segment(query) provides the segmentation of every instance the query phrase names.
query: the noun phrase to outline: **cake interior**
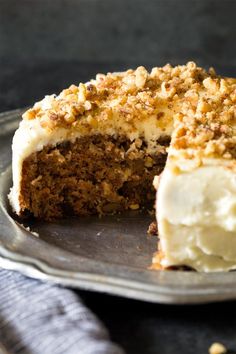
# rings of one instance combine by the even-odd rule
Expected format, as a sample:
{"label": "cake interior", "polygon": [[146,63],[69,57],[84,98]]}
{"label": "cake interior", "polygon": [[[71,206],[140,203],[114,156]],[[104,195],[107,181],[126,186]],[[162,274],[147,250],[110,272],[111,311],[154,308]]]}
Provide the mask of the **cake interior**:
{"label": "cake interior", "polygon": [[76,139],[74,142],[67,141],[54,146],[46,146],[40,151],[32,154],[23,161],[20,201],[20,205],[26,215],[31,214],[38,218],[49,220],[69,215],[109,214],[131,209],[135,210],[144,207],[153,208],[155,193],[152,183],[155,175],[159,175],[164,168],[167,156],[166,148],[169,144],[171,138],[167,136],[161,137],[156,143],[158,153],[150,153],[144,140],[138,139],[132,142],[121,136],[117,138],[106,135],[94,135]]}

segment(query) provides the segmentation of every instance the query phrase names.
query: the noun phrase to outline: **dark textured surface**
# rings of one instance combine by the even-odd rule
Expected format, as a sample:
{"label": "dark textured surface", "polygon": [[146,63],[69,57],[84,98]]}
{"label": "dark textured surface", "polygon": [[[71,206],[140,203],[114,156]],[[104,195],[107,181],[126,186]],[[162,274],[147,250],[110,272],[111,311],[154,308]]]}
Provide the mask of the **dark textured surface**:
{"label": "dark textured surface", "polygon": [[[143,64],[150,66],[161,65],[166,62],[183,63],[189,60],[195,60],[200,64],[206,66],[215,66],[221,74],[236,75],[236,23],[235,19],[236,0],[206,0],[202,1],[190,0],[128,0],[113,1],[109,0],[20,0],[0,0],[0,111],[30,104],[47,93],[57,92],[70,83],[88,79],[98,71],[120,70],[132,66]],[[207,353],[209,345],[214,341],[220,341],[233,350],[236,350],[236,302],[221,304],[181,307],[157,305],[91,293],[80,292],[86,303],[104,322],[110,330],[112,339],[121,344],[131,354],[178,354]]]}
{"label": "dark textured surface", "polygon": [[236,62],[236,43],[235,39],[236,23],[235,19],[236,7],[236,1],[232,0],[127,0],[114,1],[110,0],[0,0],[0,111],[30,104],[48,93],[57,92],[70,83],[76,83],[94,76],[97,71],[103,72],[133,67],[141,64],[149,67],[164,64],[168,62],[174,64],[194,60],[199,64],[207,67],[214,66],[223,74],[234,74]]}
{"label": "dark textured surface", "polygon": [[120,344],[129,353],[138,354],[207,354],[211,344],[215,342],[220,342],[226,346],[229,350],[229,354],[236,354],[236,339],[235,335],[236,327],[236,302],[218,303],[205,305],[185,306],[155,305],[144,302],[130,301],[120,298],[111,297],[104,295],[89,293],[80,293],[88,306],[92,309],[109,329],[111,334],[112,340]]}

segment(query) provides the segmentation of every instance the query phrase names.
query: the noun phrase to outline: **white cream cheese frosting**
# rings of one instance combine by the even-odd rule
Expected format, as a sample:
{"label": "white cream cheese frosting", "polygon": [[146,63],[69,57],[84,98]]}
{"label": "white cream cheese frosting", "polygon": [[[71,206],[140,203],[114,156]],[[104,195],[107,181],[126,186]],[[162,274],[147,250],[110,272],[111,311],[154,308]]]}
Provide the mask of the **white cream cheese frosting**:
{"label": "white cream cheese frosting", "polygon": [[[205,165],[199,167],[188,171],[181,171],[175,172],[168,163],[160,179],[158,187],[156,207],[161,251],[164,256],[161,260],[161,265],[164,267],[185,265],[197,270],[206,272],[215,271],[226,271],[232,269],[236,269],[236,175],[231,166],[226,164],[220,160],[213,163],[205,161]],[[182,160],[183,165],[188,165],[188,160],[184,164]]]}

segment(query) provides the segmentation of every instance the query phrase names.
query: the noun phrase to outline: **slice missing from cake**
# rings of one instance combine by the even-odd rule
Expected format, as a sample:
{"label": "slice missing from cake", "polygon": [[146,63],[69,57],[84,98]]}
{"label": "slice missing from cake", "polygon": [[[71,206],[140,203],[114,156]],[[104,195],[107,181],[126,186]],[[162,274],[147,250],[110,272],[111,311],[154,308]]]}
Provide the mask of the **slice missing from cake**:
{"label": "slice missing from cake", "polygon": [[[13,185],[9,197],[14,211],[21,217],[31,214],[38,218],[50,220],[70,215],[106,214],[152,207],[155,197],[153,182],[154,176],[157,190],[157,215],[160,243],[158,256],[154,257],[154,267],[189,266],[199,271],[226,270],[236,267],[236,234],[236,185],[234,167],[235,162],[234,141],[234,122],[236,94],[234,80],[217,77],[213,70],[207,72],[190,61],[186,66],[155,68],[149,73],[142,67],[122,73],[99,75],[88,83],[77,86],[73,85],[56,96],[47,96],[25,113],[13,140]],[[222,242],[227,244],[227,250],[222,246]]]}

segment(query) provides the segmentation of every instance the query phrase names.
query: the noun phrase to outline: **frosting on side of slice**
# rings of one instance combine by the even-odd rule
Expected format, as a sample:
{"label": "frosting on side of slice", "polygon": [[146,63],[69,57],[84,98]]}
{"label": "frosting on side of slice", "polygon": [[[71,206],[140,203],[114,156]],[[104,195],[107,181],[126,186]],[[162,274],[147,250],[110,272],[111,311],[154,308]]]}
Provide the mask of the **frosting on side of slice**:
{"label": "frosting on side of slice", "polygon": [[[165,267],[183,265],[191,267],[199,271],[209,272],[212,271],[226,271],[232,269],[236,269],[236,175],[231,163],[219,160],[214,160],[204,161],[204,165],[199,167],[183,171],[173,169],[172,163],[169,160],[159,182],[157,197],[157,216],[160,241],[160,247],[163,257],[161,260],[161,266]],[[189,165],[189,161],[182,161],[181,165],[185,167]]]}

